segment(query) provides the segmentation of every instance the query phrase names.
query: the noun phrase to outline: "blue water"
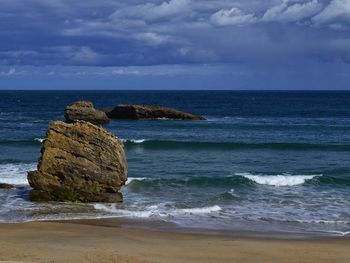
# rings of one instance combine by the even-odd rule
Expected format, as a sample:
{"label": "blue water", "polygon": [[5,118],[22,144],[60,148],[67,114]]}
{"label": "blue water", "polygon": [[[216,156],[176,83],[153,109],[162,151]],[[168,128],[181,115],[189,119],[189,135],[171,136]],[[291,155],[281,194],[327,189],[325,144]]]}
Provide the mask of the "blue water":
{"label": "blue water", "polygon": [[[112,91],[0,91],[0,182],[15,183],[17,188],[10,191],[0,190],[0,222],[55,219],[111,217],[134,218],[144,220],[160,220],[172,223],[177,227],[201,228],[210,230],[271,231],[318,233],[330,235],[349,235],[350,226],[350,92],[206,92]],[[122,190],[125,200],[123,204],[87,204],[31,203],[28,199],[29,186],[26,181],[26,171],[35,169],[41,146],[49,121],[63,120],[63,111],[66,105],[79,99],[91,100],[97,107],[113,107],[120,103],[136,103],[162,105],[205,116],[207,121],[186,121],[164,120],[140,121],[112,121],[104,127],[111,131],[124,141],[129,167],[129,182]]]}

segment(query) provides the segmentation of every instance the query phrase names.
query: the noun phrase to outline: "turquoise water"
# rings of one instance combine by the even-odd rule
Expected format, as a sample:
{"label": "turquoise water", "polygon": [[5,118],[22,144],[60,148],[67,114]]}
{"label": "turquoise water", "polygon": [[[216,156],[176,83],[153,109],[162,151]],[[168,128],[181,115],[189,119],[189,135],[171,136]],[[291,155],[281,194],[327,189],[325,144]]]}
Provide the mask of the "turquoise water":
{"label": "turquoise water", "polygon": [[[315,233],[330,235],[348,235],[350,227],[350,92],[186,92],[174,91],[170,92],[148,91],[141,92],[41,91],[2,91],[0,97],[0,182],[15,183],[16,189],[10,191],[0,190],[0,222],[36,220],[108,217],[131,218],[145,220],[160,220],[171,223],[180,228],[198,228],[211,230],[272,231]],[[168,120],[136,121],[112,121],[105,127],[124,141],[129,165],[129,182],[122,190],[125,200],[124,204],[83,204],[29,203],[28,198],[29,187],[26,181],[26,171],[34,169],[40,153],[41,141],[44,137],[49,121],[63,120],[63,110],[66,105],[78,99],[87,99],[93,101],[96,107],[113,107],[120,103],[138,103],[163,105],[205,116],[208,120],[196,122]]]}

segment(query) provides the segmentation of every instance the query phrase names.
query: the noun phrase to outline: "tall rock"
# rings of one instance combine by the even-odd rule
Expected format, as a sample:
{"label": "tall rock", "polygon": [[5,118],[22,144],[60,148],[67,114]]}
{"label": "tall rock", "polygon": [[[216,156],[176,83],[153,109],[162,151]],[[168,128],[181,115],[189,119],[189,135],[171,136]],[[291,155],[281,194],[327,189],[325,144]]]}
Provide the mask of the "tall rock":
{"label": "tall rock", "polygon": [[68,123],[71,123],[75,121],[80,120],[86,121],[94,124],[99,125],[105,124],[109,122],[109,118],[107,116],[105,112],[95,109],[93,103],[89,101],[78,101],[73,103],[66,107],[64,114],[65,118]]}
{"label": "tall rock", "polygon": [[123,145],[121,141],[109,132],[102,128],[85,121],[77,121],[73,123],[66,123],[58,121],[50,124],[47,133],[47,137],[43,144],[37,170],[28,173],[28,179],[29,183],[33,189],[30,195],[31,201],[60,201],[83,202],[122,202],[122,194],[118,191],[125,183],[127,179],[127,164]]}

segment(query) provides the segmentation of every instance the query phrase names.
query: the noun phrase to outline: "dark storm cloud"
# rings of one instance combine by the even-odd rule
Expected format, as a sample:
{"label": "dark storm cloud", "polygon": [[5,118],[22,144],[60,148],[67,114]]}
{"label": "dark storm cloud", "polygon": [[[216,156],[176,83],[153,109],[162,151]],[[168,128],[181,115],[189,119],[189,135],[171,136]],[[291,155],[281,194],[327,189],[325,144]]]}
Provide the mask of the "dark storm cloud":
{"label": "dark storm cloud", "polygon": [[350,0],[303,0],[235,1],[219,0],[215,1],[203,0],[137,1],[89,0],[83,1],[61,0],[1,0],[0,19],[0,65],[34,65],[38,66],[53,65],[92,66],[132,66],[174,64],[197,64],[228,63],[250,65],[288,65],[312,61],[316,63],[350,63]]}
{"label": "dark storm cloud", "polygon": [[194,0],[154,0],[150,1],[132,0],[125,1],[105,0],[0,0],[0,89],[185,89],[349,89],[350,73],[350,0]]}

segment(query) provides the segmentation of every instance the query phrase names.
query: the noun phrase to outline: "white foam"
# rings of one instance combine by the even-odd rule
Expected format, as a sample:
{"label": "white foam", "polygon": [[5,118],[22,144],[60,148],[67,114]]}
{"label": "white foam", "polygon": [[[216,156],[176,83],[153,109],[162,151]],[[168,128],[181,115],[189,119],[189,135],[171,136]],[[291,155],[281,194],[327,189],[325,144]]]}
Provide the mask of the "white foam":
{"label": "white foam", "polygon": [[177,120],[175,119],[163,117],[160,117],[158,118],[154,118],[157,120]]}
{"label": "white foam", "polygon": [[45,139],[43,138],[35,138],[34,140],[39,142],[42,143],[43,143]]}
{"label": "white foam", "polygon": [[213,122],[224,121],[232,118],[233,117],[226,116],[222,117],[210,116],[204,116],[207,121],[209,122]]}
{"label": "white foam", "polygon": [[119,139],[124,143],[129,142],[137,144],[143,143],[144,142],[148,140],[144,139]]}
{"label": "white foam", "polygon": [[340,231],[327,231],[327,233],[333,233],[339,236],[346,237],[344,236],[350,235],[350,231],[344,231],[346,232]]}
{"label": "white foam", "polygon": [[179,215],[194,215],[194,214],[198,215],[209,214],[221,211],[222,209],[221,207],[216,205],[214,206],[198,208],[178,209],[175,208],[167,209],[161,206],[154,205],[146,207],[145,210],[127,210],[119,208],[114,204],[109,205],[103,204],[95,204],[94,207],[95,209],[110,213],[117,217],[145,218],[157,217],[160,218]]}
{"label": "white foam", "polygon": [[153,216],[160,215],[158,208],[158,206],[151,206],[147,207],[147,210],[139,211],[135,210],[135,211],[128,210],[117,208],[116,204],[107,205],[103,204],[95,204],[94,207],[96,210],[100,210],[114,215],[118,217],[122,217],[141,218],[149,218]]}
{"label": "white foam", "polygon": [[235,189],[231,188],[233,189],[228,190],[230,191],[224,192],[226,193],[232,196],[232,197],[239,198],[239,195],[235,193]]}
{"label": "white foam", "polygon": [[216,205],[213,206],[200,208],[196,208],[180,209],[176,210],[175,213],[196,214],[209,214],[214,212],[218,212],[222,210],[222,208],[220,206]]}
{"label": "white foam", "polygon": [[129,177],[126,182],[126,186],[127,185],[133,182],[134,181],[142,181],[148,179],[145,177]]}
{"label": "white foam", "polygon": [[4,183],[16,185],[28,185],[27,176],[27,171],[31,171],[36,169],[36,163],[25,164],[21,163],[19,164],[0,164],[0,183]]}
{"label": "white foam", "polygon": [[295,220],[298,222],[302,223],[306,223],[323,224],[350,224],[350,221],[333,220]]}
{"label": "white foam", "polygon": [[306,181],[322,175],[292,175],[288,174],[276,175],[255,175],[248,173],[236,173],[236,175],[245,177],[246,178],[259,184],[265,185],[276,186],[291,186],[300,185],[306,182]]}

